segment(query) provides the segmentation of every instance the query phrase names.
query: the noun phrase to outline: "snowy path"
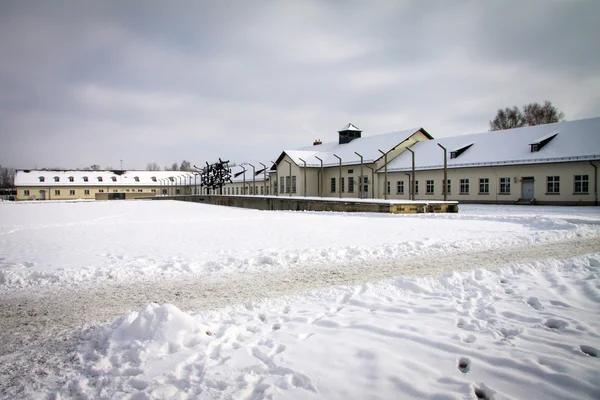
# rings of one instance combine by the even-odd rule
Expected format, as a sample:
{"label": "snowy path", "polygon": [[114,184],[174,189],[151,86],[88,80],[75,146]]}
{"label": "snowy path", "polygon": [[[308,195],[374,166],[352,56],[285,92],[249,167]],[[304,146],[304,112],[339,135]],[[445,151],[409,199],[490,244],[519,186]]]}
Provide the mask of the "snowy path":
{"label": "snowy path", "polygon": [[600,252],[600,243],[597,238],[575,240],[474,252],[443,254],[433,257],[400,259],[393,262],[383,262],[375,264],[359,264],[329,267],[321,266],[316,268],[283,270],[277,273],[236,275],[226,279],[205,280],[198,278],[150,282],[75,288],[42,288],[37,291],[16,292],[2,295],[0,313],[0,393],[9,386],[16,387],[31,379],[31,374],[47,375],[63,361],[65,353],[75,352],[76,341],[71,337],[82,334],[81,328],[113,320],[124,313],[136,309],[150,302],[173,304],[183,310],[213,309],[263,298],[287,295],[334,285],[350,285],[381,280],[398,276],[437,276],[450,271],[463,271],[481,267],[488,269],[520,263],[553,259],[563,260],[575,256]]}

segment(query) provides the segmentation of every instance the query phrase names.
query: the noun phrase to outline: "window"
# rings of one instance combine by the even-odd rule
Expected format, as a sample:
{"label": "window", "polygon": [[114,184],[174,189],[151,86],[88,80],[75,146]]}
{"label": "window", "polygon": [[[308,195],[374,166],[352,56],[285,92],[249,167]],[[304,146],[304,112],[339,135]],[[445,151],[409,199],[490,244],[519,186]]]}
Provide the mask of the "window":
{"label": "window", "polygon": [[296,193],[297,192],[296,181],[296,176],[292,176],[292,193]]}
{"label": "window", "polygon": [[103,178],[100,176],[98,176],[97,179],[100,183],[101,182],[103,181]]}
{"label": "window", "polygon": [[117,178],[113,176],[112,178],[111,176],[111,180],[114,182],[118,181],[117,180]]}
{"label": "window", "polygon": [[369,184],[368,178],[369,177],[365,176],[363,178],[363,184],[364,182],[363,188],[363,190],[366,194],[368,191],[368,182]]}
{"label": "window", "polygon": [[500,178],[500,193],[505,194],[509,194],[510,192],[510,178],[508,177],[502,177],[504,178]]}
{"label": "window", "polygon": [[156,189],[151,189],[152,194],[153,193],[156,193]]}
{"label": "window", "polygon": [[353,174],[353,169],[349,169],[348,172],[348,174]]}
{"label": "window", "polygon": [[24,191],[24,195],[27,196],[29,196],[30,195],[30,191],[26,189]]}
{"label": "window", "polygon": [[251,185],[249,189],[250,195],[253,195],[253,188]]}
{"label": "window", "polygon": [[99,189],[99,193],[104,193],[104,189]]}
{"label": "window", "polygon": [[468,194],[469,192],[469,179],[460,179],[460,194]]}
{"label": "window", "polygon": [[138,189],[138,192],[142,192],[143,190],[142,189]]}
{"label": "window", "polygon": [[391,182],[389,181],[387,181],[387,194],[390,194],[391,192]]}
{"label": "window", "polygon": [[135,176],[134,179],[135,182],[139,182],[140,180],[138,176]]}
{"label": "window", "polygon": [[167,189],[162,189],[162,194],[165,195],[167,194]]}
{"label": "window", "polygon": [[60,195],[60,190],[54,190],[54,194],[56,195]]}
{"label": "window", "polygon": [[264,187],[262,186],[260,186],[260,195],[263,195],[264,193]]}
{"label": "window", "polygon": [[419,189],[418,186],[419,182],[417,179],[415,182],[415,194],[418,194],[419,193]]}
{"label": "window", "polygon": [[547,179],[547,193],[554,193],[558,194],[560,191],[560,187],[559,176],[548,176]]}
{"label": "window", "polygon": [[354,177],[348,177],[348,192],[350,193],[354,193]]}
{"label": "window", "polygon": [[580,193],[585,193],[587,194],[589,190],[589,179],[588,175],[575,175],[574,180],[574,192],[579,194]]}
{"label": "window", "polygon": [[75,190],[70,190],[69,194],[72,196],[76,195],[75,194]]}
{"label": "window", "polygon": [[426,194],[434,194],[434,180],[426,180]]}
{"label": "window", "polygon": [[239,195],[239,187],[236,187],[236,195]]}
{"label": "window", "polygon": [[286,186],[285,189],[285,193],[290,193],[291,186],[290,177],[291,176],[286,176],[285,179]]}
{"label": "window", "polygon": [[489,178],[480,178],[479,181],[479,194],[489,194]]}
{"label": "window", "polygon": [[284,193],[284,177],[282,177],[284,176],[280,177],[280,193]]}
{"label": "window", "polygon": [[397,194],[404,194],[404,181],[397,181]]}
{"label": "window", "polygon": [[68,176],[69,182],[74,182],[74,178],[75,177],[71,176],[69,178]]}
{"label": "window", "polygon": [[180,190],[178,187],[176,190],[176,194],[179,195],[181,191]]}
{"label": "window", "polygon": [[331,178],[330,183],[330,191],[331,193],[335,193],[336,191],[336,178]]}
{"label": "window", "polygon": [[39,179],[40,182],[45,182],[45,177],[44,176],[40,176]]}
{"label": "window", "polygon": [[56,176],[53,178],[55,182],[59,182],[60,180],[61,179],[57,176]]}
{"label": "window", "polygon": [[115,192],[115,193],[119,191],[116,189],[114,189],[113,192]]}
{"label": "window", "polygon": [[86,176],[84,176],[83,179],[84,182],[88,182],[88,177]]}
{"label": "window", "polygon": [[154,182],[157,182],[157,178],[154,176],[152,178],[151,176],[151,180]]}
{"label": "window", "polygon": [[340,181],[341,183],[341,190],[344,194],[345,190],[345,178],[343,177],[342,176]]}
{"label": "window", "polygon": [[90,195],[90,190],[89,189],[85,189],[84,191],[84,195]]}

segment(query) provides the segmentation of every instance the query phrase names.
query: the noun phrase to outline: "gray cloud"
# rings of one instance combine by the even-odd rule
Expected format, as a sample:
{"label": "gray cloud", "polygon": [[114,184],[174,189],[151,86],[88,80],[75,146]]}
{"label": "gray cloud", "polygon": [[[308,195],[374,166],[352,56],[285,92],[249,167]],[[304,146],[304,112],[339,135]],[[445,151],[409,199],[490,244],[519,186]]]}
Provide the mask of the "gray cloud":
{"label": "gray cloud", "polygon": [[366,135],[422,126],[436,137],[484,131],[497,108],[550,99],[571,119],[600,116],[600,52],[596,22],[600,9],[599,3],[590,1],[534,1],[524,3],[515,1],[413,2],[268,1],[180,2],[2,2],[0,12],[0,164],[23,168],[37,166],[76,168],[95,163],[129,168],[142,168],[150,161],[165,165],[184,158],[196,163],[221,157],[235,160],[276,158],[281,150],[308,144],[314,139],[335,140],[336,130],[350,120],[363,129]]}

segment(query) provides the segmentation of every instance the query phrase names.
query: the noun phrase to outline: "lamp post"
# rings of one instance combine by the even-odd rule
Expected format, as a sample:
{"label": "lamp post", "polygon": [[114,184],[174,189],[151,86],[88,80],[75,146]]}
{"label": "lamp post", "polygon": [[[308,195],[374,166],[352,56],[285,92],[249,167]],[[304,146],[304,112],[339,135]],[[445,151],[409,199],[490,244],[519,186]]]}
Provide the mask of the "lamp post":
{"label": "lamp post", "polygon": [[246,193],[246,176],[245,174],[247,170],[246,171],[245,167],[240,165],[243,170],[242,175],[243,173],[243,180],[242,195],[245,195]]}
{"label": "lamp post", "polygon": [[336,154],[332,154],[339,160],[339,197],[342,198],[342,183],[341,185],[342,179],[342,159],[338,156]]}
{"label": "lamp post", "polygon": [[[182,175],[178,175],[177,178],[178,186],[179,190],[178,188],[179,193],[178,194],[182,194],[181,193],[183,187],[182,186],[182,177],[183,179]],[[176,193],[177,195],[177,190],[176,189]]]}
{"label": "lamp post", "polygon": [[371,170],[371,197],[374,198],[375,198],[374,193],[374,168],[369,166],[368,164],[365,164],[365,168],[366,167]]}
{"label": "lamp post", "polygon": [[279,171],[277,168],[277,163],[273,161],[271,161],[272,164],[276,166],[276,179],[274,183],[273,188],[274,192],[277,197],[280,189],[278,191],[277,186],[278,184],[277,179],[279,179]]}
{"label": "lamp post", "polygon": [[306,175],[306,161],[301,158],[298,159],[303,162],[304,166],[304,172],[303,189],[303,196],[306,197],[306,193],[307,191],[306,186],[307,182]]}
{"label": "lamp post", "polygon": [[323,173],[324,173],[323,166],[323,160],[317,156],[315,156],[320,162],[320,181],[318,178],[319,188],[319,195],[322,199],[323,195],[323,182],[324,178]]}
{"label": "lamp post", "polygon": [[413,150],[407,147],[406,150],[410,151],[412,156],[412,191],[411,189],[412,194],[412,198],[413,202],[415,199],[415,154]]}
{"label": "lamp post", "polygon": [[378,149],[379,152],[384,155],[384,199],[387,200],[388,190],[388,185],[387,164],[387,153],[383,152],[382,150]]}
{"label": "lamp post", "polygon": [[363,156],[360,154],[356,152],[355,153],[356,155],[360,157],[361,162],[360,165],[361,165],[360,169],[359,188],[359,196],[362,200],[363,196]]}
{"label": "lamp post", "polygon": [[438,146],[443,149],[444,153],[444,172],[443,187],[444,201],[447,201],[447,149],[439,143],[437,143]]}
{"label": "lamp post", "polygon": [[291,173],[292,169],[291,164],[291,162],[287,160],[282,160],[289,164],[289,176],[288,174],[289,180],[289,197],[293,196],[292,195],[291,180],[292,180]]}
{"label": "lamp post", "polygon": [[256,191],[255,178],[256,174],[255,171],[255,167],[254,165],[249,163],[253,170],[253,174],[252,193],[250,194],[256,195]]}
{"label": "lamp post", "polygon": [[258,163],[262,165],[260,166],[263,166],[263,171],[264,183],[263,181],[264,193],[262,194],[266,195],[268,194],[267,189],[266,169],[267,168],[266,165],[261,162]]}

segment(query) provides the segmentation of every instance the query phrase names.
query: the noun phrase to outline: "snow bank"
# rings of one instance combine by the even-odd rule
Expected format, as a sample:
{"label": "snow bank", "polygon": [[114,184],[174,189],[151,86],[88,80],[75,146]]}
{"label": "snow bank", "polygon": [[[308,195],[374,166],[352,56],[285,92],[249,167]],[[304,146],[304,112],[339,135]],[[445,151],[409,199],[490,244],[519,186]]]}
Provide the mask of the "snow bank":
{"label": "snow bank", "polygon": [[134,399],[167,398],[220,398],[355,399],[372,397],[402,399],[598,399],[600,395],[600,257],[599,253],[566,261],[535,262],[496,270],[477,270],[467,273],[451,273],[439,278],[397,278],[387,282],[350,287],[338,287],[289,298],[272,299],[225,309],[189,315],[169,305],[148,304],[138,313],[124,315],[80,347],[81,369],[72,372],[70,382],[43,394],[72,397],[79,392],[91,397]]}
{"label": "snow bank", "polygon": [[398,215],[295,212],[268,212],[177,202],[126,202],[46,203],[25,204],[21,203],[3,204],[0,208],[0,291],[54,285],[95,284],[106,282],[129,282],[133,280],[161,280],[191,275],[216,277],[248,272],[268,273],[285,268],[305,268],[313,265],[388,261],[403,258],[463,251],[475,251],[585,237],[600,236],[600,215],[598,208],[588,207],[554,208],[462,206],[460,214]]}

